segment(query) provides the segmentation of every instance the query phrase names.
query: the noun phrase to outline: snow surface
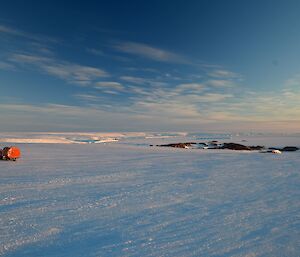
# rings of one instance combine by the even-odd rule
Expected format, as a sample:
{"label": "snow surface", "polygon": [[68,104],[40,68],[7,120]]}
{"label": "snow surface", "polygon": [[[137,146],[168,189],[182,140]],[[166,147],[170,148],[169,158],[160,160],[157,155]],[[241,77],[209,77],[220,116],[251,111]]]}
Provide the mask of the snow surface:
{"label": "snow surface", "polygon": [[75,143],[79,144],[98,143],[102,143],[113,142],[118,141],[117,138],[121,138],[125,136],[131,136],[129,135],[118,133],[26,133],[15,133],[11,134],[5,133],[0,133],[0,142],[7,143],[29,143],[34,144],[32,143],[63,144],[70,144]]}
{"label": "snow surface", "polygon": [[[291,152],[280,155],[220,150],[204,150],[149,147],[148,143],[180,142],[179,138],[166,138],[167,135],[140,135],[134,138],[106,144],[17,144],[22,150],[22,158],[16,162],[0,161],[0,255],[7,256],[148,256],[275,256],[286,257],[300,256],[300,152]],[[266,142],[270,145],[300,145],[299,137],[266,138],[248,136],[246,142]],[[243,138],[234,138],[237,143]]]}

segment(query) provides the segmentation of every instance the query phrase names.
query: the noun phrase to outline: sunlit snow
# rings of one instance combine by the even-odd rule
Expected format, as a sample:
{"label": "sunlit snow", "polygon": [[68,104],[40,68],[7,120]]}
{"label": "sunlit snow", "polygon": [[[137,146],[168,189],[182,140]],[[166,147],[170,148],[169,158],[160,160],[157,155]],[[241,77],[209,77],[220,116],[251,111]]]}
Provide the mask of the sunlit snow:
{"label": "sunlit snow", "polygon": [[[217,150],[177,149],[149,147],[150,143],[180,142],[187,135],[148,135],[140,134],[126,137],[121,135],[108,135],[107,138],[119,138],[118,142],[98,144],[48,144],[44,143],[34,144],[16,143],[22,150],[22,158],[16,162],[0,161],[0,255],[7,256],[236,256],[286,256],[291,257],[300,255],[300,151],[277,155],[252,152]],[[225,137],[221,140],[240,142],[243,138],[248,142],[270,144],[267,146],[292,145],[300,146],[300,137],[229,137]],[[64,138],[83,138],[75,135],[68,135]],[[6,141],[0,144],[0,148],[11,144]],[[197,136],[190,135],[191,139],[197,140]],[[16,138],[16,136],[5,137],[1,138]]]}

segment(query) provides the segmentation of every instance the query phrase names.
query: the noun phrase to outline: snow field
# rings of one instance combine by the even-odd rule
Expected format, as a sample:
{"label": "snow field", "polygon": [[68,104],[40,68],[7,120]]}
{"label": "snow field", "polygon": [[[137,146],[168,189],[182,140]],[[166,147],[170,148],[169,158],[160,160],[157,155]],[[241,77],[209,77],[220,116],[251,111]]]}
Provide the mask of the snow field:
{"label": "snow field", "polygon": [[280,256],[299,257],[300,247],[300,165],[299,152],[278,155],[224,151],[210,151],[137,147],[118,144],[103,145],[99,144],[80,145],[76,144],[20,144],[23,154],[22,159],[16,162],[0,162],[0,255],[7,256]]}

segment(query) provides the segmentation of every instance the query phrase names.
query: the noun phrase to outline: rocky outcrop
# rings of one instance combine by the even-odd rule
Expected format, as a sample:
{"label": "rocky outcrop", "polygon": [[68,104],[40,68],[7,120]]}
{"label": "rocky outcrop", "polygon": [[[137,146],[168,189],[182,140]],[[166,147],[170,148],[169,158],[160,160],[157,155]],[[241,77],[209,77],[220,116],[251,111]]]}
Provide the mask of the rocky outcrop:
{"label": "rocky outcrop", "polygon": [[287,146],[283,148],[279,151],[297,151],[300,149],[298,147],[292,146]]}
{"label": "rocky outcrop", "polygon": [[198,145],[207,146],[210,144],[203,142],[199,142],[201,143],[197,143]]}
{"label": "rocky outcrop", "polygon": [[220,147],[220,149],[224,149],[237,150],[246,150],[250,151],[251,150],[250,147],[244,145],[233,143],[224,143],[223,146]]}
{"label": "rocky outcrop", "polygon": [[205,149],[223,149],[236,150],[255,151],[259,151],[272,152],[272,150],[277,150],[281,152],[290,152],[299,150],[299,148],[294,146],[288,146],[281,148],[276,148],[272,147],[268,148],[270,150],[265,150],[265,146],[256,145],[258,146],[248,146],[236,143],[228,143],[218,144],[217,141],[212,141],[208,143],[201,142],[199,143],[194,142],[174,143],[159,145],[156,146],[163,147],[184,148]]}
{"label": "rocky outcrop", "polygon": [[239,150],[245,150],[249,151],[254,150],[260,150],[264,149],[264,146],[246,146],[241,144],[233,143],[225,143],[218,149],[222,149]]}
{"label": "rocky outcrop", "polygon": [[256,146],[249,146],[251,150],[260,150],[258,151],[265,149],[265,147],[263,146],[258,146],[260,145]]}
{"label": "rocky outcrop", "polygon": [[288,146],[281,148],[277,148],[271,147],[268,149],[273,150],[278,150],[282,152],[287,152],[298,151],[299,149],[298,147],[292,146]]}
{"label": "rocky outcrop", "polygon": [[161,145],[157,145],[157,146],[162,147],[166,147],[181,148],[187,148],[198,143],[193,142],[186,142],[184,143],[173,143]]}
{"label": "rocky outcrop", "polygon": [[202,143],[190,142],[186,142],[184,143],[173,143],[161,145],[157,145],[157,146],[162,147],[184,148],[188,148],[191,147],[203,149],[203,147],[206,147],[208,149],[221,149],[240,150],[245,150],[249,151],[254,150],[261,150],[265,148],[262,146],[247,146],[235,143],[230,143],[218,144],[214,142],[205,143],[201,142]]}

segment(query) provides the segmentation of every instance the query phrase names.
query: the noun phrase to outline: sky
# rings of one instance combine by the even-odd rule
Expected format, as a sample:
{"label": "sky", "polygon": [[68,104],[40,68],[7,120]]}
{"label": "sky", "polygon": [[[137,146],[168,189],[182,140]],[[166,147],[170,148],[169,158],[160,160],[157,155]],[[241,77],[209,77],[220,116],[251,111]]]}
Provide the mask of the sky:
{"label": "sky", "polygon": [[18,1],[13,0],[0,3],[0,131],[183,131],[208,132],[300,132],[300,2],[291,0],[279,1],[260,0],[228,1],[215,0],[163,1],[152,0],[108,1]]}

